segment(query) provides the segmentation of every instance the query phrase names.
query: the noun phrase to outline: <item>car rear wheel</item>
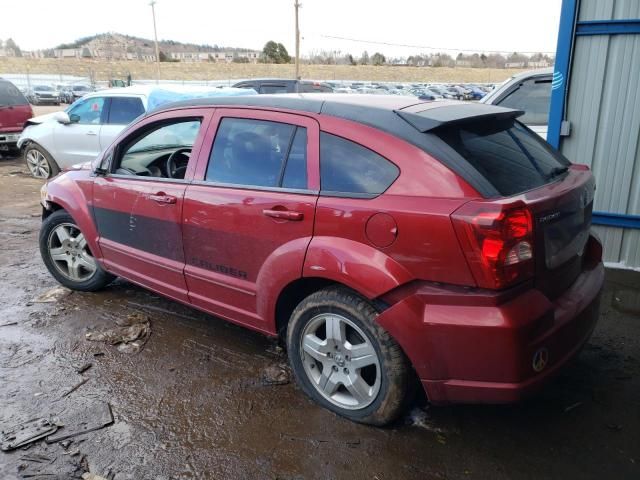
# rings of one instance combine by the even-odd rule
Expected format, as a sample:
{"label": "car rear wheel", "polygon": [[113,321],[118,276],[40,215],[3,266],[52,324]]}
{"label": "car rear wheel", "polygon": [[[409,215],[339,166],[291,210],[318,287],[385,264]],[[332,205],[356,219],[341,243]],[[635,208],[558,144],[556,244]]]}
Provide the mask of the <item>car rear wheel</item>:
{"label": "car rear wheel", "polygon": [[344,289],[332,287],[312,294],[299,304],[293,313],[287,330],[287,346],[291,365],[298,383],[307,395],[326,408],[353,421],[375,425],[384,425],[394,420],[401,412],[407,397],[408,375],[409,368],[402,350],[389,334],[376,323],[377,312],[370,303],[356,294]]}
{"label": "car rear wheel", "polygon": [[115,277],[102,269],[95,259],[82,232],[70,215],[65,210],[58,210],[50,215],[43,223],[40,231],[39,244],[42,257],[47,268],[57,281],[67,288],[82,291],[96,291],[111,283]]}
{"label": "car rear wheel", "polygon": [[32,143],[25,148],[24,157],[28,168],[33,177],[48,179],[58,174],[60,170],[58,166],[48,152],[36,144]]}

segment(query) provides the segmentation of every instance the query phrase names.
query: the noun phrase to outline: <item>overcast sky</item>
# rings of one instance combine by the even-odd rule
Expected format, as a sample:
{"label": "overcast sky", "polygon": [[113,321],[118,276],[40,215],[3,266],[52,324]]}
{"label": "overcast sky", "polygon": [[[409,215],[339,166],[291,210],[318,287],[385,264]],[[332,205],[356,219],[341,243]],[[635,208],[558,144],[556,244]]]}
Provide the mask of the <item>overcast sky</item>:
{"label": "overcast sky", "polygon": [[[561,0],[402,0],[384,1],[362,0],[301,0],[300,23],[302,40],[301,51],[304,56],[315,50],[339,51],[358,55],[364,50],[379,51],[388,56],[403,56],[435,50],[451,49],[454,55],[461,51],[484,51],[555,52]],[[294,49],[294,0],[157,0],[156,14],[159,39],[259,49],[269,40],[281,41],[293,55]],[[0,38],[12,37],[24,50],[47,48],[85,36],[111,31],[153,39],[153,27],[149,0],[17,0],[3,3]],[[345,38],[382,43],[378,44],[350,41]],[[383,43],[412,45],[406,48]]]}

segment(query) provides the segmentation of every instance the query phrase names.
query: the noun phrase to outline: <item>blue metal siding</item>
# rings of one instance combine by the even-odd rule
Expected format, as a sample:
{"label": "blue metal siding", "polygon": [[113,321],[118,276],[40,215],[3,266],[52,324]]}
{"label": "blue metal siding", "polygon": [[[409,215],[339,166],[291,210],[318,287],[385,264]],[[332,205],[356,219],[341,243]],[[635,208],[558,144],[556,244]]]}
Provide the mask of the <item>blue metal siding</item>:
{"label": "blue metal siding", "polygon": [[[606,262],[640,269],[640,0],[563,0],[558,43],[558,52],[550,112],[548,140],[572,161],[589,165],[593,170],[597,183],[593,222],[604,241]],[[560,137],[560,129],[563,119],[570,123],[570,136]]]}

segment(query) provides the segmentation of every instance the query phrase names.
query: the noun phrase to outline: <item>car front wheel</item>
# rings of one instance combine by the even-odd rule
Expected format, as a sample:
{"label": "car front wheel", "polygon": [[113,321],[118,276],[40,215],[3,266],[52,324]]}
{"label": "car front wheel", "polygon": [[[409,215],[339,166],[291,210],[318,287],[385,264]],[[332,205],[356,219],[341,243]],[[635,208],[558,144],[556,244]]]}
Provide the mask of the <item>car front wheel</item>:
{"label": "car front wheel", "polygon": [[101,289],[113,281],[114,277],[99,266],[93,255],[82,232],[70,215],[65,210],[58,210],[45,219],[40,230],[39,240],[40,252],[46,267],[56,280],[64,286],[73,290],[86,291],[95,291]]}
{"label": "car front wheel", "polygon": [[48,179],[58,174],[60,170],[55,161],[48,152],[38,145],[34,143],[30,143],[24,150],[24,158],[30,172],[34,177]]}
{"label": "car front wheel", "polygon": [[402,350],[389,334],[376,323],[377,312],[367,300],[346,289],[332,287],[312,294],[299,304],[293,313],[287,330],[287,345],[290,362],[298,383],[307,395],[326,408],[353,421],[375,425],[384,425],[394,420],[401,412],[407,397],[408,376],[409,366]]}

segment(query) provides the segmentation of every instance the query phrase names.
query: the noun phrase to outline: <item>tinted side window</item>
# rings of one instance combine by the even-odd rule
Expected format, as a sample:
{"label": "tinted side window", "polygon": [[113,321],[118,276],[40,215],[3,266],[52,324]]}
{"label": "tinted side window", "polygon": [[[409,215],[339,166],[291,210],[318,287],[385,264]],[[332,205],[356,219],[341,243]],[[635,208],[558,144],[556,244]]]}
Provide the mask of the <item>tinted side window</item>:
{"label": "tinted side window", "polygon": [[105,97],[93,97],[79,102],[74,105],[69,112],[69,116],[72,122],[72,123],[87,124],[100,124],[105,100]]}
{"label": "tinted side window", "polygon": [[27,105],[28,102],[22,93],[10,82],[0,81],[0,106],[8,105],[7,106]]}
{"label": "tinted side window", "polygon": [[[289,124],[260,120],[233,118],[223,118],[220,123],[213,146],[206,176],[207,181],[239,185],[271,187],[306,188],[306,129]],[[285,161],[289,155],[291,163],[287,169]],[[304,187],[297,186],[304,183]]]}
{"label": "tinted side window", "polygon": [[569,163],[560,155],[556,153],[539,137],[517,122],[511,121],[468,124],[458,127],[442,128],[437,135],[452,147],[495,187],[500,194],[508,196],[536,188],[550,182],[554,173],[554,169],[565,167]]}
{"label": "tinted side window", "polygon": [[519,87],[498,103],[500,106],[522,110],[526,113],[518,119],[524,123],[531,125],[546,125],[548,122],[548,118],[550,106],[551,84],[551,80],[526,80]]}
{"label": "tinted side window", "polygon": [[320,156],[321,188],[323,192],[334,192],[360,194],[381,194],[395,181],[399,174],[398,167],[373,151],[343,138],[330,134],[322,132],[320,139]]}
{"label": "tinted side window", "polygon": [[112,97],[109,114],[109,119],[107,123],[111,124],[126,125],[145,112],[141,99],[137,97]]}

